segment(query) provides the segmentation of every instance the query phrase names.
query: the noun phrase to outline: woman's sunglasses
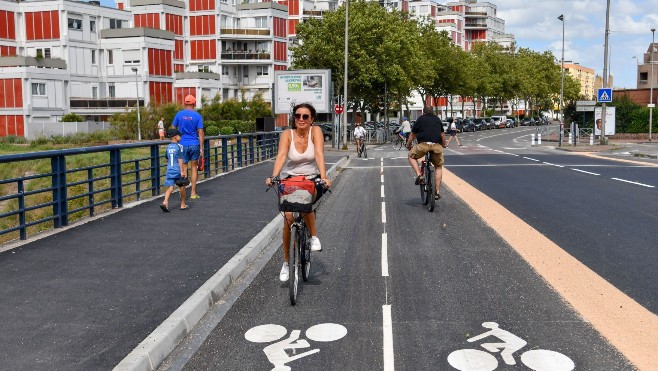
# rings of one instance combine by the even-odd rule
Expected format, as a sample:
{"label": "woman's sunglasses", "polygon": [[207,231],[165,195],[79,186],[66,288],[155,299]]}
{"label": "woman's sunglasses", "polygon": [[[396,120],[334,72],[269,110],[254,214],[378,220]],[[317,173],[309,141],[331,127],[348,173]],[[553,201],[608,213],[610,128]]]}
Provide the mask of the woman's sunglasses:
{"label": "woman's sunglasses", "polygon": [[299,120],[300,119],[308,120],[310,117],[310,115],[306,114],[301,114],[295,113],[297,114],[294,114],[295,119]]}

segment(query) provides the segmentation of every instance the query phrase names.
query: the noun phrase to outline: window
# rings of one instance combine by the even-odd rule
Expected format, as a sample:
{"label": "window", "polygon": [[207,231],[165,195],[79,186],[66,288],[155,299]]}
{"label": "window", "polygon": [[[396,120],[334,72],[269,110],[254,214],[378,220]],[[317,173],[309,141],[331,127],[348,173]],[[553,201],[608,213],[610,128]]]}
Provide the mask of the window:
{"label": "window", "polygon": [[225,76],[229,76],[229,67],[227,66],[222,66],[222,75]]}
{"label": "window", "polygon": [[255,17],[255,27],[258,28],[267,28],[267,17]]}
{"label": "window", "polygon": [[117,19],[110,19],[110,29],[118,29],[122,28],[122,21]]}
{"label": "window", "polygon": [[44,57],[47,58],[51,58],[51,49],[49,48],[44,48]]}
{"label": "window", "polygon": [[46,84],[44,83],[32,83],[32,95],[37,96],[46,96]]}
{"label": "window", "polygon": [[77,30],[81,30],[82,28],[82,20],[77,19],[73,18],[68,18],[68,28],[70,29]]}
{"label": "window", "polygon": [[96,63],[96,50],[91,50],[91,62],[94,66]]}
{"label": "window", "polygon": [[98,97],[98,87],[92,87],[92,98],[97,99]]}
{"label": "window", "polygon": [[109,84],[108,87],[108,96],[111,98],[115,98],[116,96],[115,85],[113,84]]}
{"label": "window", "polygon": [[269,67],[267,66],[256,66],[256,71],[258,76],[264,76],[269,75]]}
{"label": "window", "polygon": [[108,54],[108,63],[109,65],[113,65],[113,50],[107,50]]}
{"label": "window", "polygon": [[96,21],[94,20],[90,20],[90,30],[91,32],[95,32],[96,30]]}
{"label": "window", "polygon": [[199,65],[198,68],[198,72],[210,72],[210,67],[207,65]]}

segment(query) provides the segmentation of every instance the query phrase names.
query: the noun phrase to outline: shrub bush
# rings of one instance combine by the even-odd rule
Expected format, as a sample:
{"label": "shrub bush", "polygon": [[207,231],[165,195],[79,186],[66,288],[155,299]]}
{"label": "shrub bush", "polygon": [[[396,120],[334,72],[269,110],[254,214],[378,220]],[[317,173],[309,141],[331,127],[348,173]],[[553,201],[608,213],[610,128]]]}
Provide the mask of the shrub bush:
{"label": "shrub bush", "polygon": [[222,136],[223,135],[230,135],[235,133],[235,131],[234,127],[230,126],[224,126],[219,129]]}
{"label": "shrub bush", "polygon": [[61,122],[83,122],[83,117],[74,113],[70,113],[63,116],[62,115]]}
{"label": "shrub bush", "polygon": [[205,135],[208,136],[215,136],[220,135],[220,130],[218,127],[214,126],[207,126],[205,129]]}

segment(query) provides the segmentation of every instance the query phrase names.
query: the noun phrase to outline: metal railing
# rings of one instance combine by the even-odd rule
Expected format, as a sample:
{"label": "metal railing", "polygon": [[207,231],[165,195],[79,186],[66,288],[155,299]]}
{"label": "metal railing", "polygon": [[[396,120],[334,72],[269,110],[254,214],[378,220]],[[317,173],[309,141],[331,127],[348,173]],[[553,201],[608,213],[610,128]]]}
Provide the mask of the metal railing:
{"label": "metal railing", "polygon": [[[4,169],[0,174],[0,243],[18,239],[25,240],[29,236],[48,229],[66,226],[70,223],[88,216],[93,216],[103,211],[123,207],[124,203],[142,200],[160,195],[165,188],[161,186],[164,180],[166,169],[165,148],[170,143],[163,141],[146,142],[4,155],[0,156],[0,163]],[[199,179],[204,179],[248,165],[264,161],[277,155],[279,132],[258,132],[205,138],[204,150],[205,168],[199,175]]]}

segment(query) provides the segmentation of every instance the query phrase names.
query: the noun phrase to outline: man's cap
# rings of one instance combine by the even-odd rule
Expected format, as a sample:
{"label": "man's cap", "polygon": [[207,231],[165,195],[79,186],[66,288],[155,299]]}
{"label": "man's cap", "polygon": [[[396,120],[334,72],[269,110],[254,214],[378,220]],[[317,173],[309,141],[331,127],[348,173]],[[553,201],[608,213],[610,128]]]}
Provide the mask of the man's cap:
{"label": "man's cap", "polygon": [[407,117],[405,116],[404,115],[402,119],[404,120],[407,120]]}
{"label": "man's cap", "polygon": [[189,104],[195,104],[196,102],[196,98],[192,95],[187,95],[184,99],[184,104],[188,105]]}
{"label": "man's cap", "polygon": [[167,137],[172,138],[175,136],[180,135],[181,135],[180,131],[177,129],[169,129],[167,132]]}

